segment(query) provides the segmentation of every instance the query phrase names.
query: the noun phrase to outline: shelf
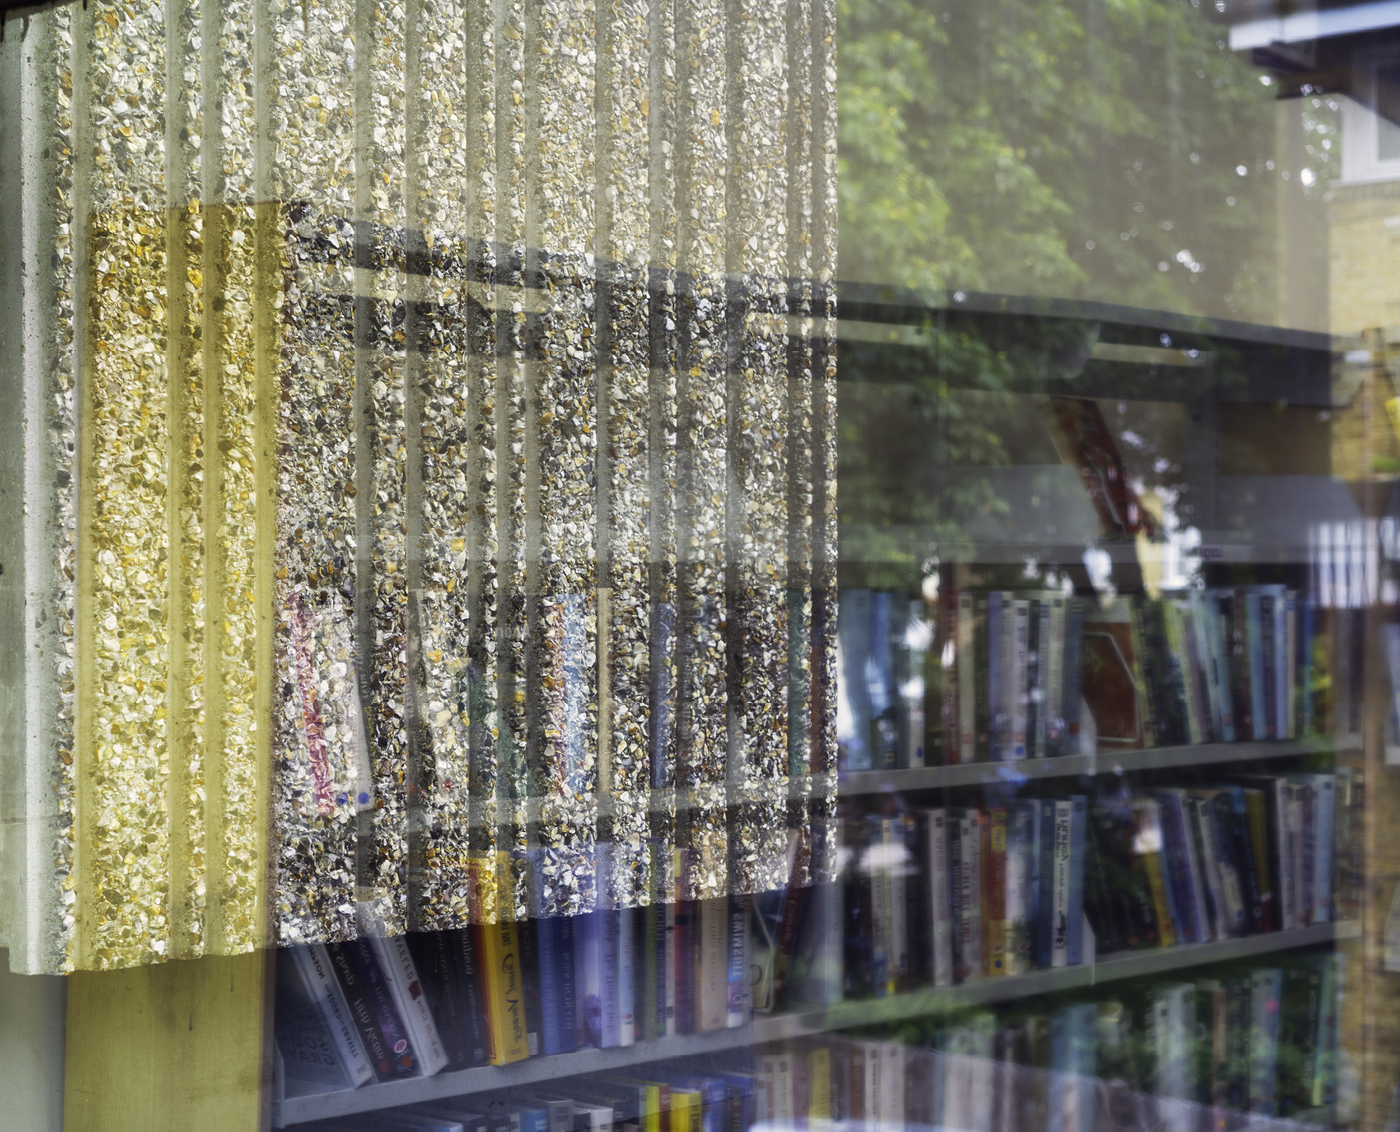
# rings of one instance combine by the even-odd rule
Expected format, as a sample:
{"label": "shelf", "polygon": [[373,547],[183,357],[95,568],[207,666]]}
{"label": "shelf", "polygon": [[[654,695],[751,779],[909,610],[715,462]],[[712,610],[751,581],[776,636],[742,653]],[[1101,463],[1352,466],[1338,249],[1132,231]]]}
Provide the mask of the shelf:
{"label": "shelf", "polygon": [[279,1128],[311,1121],[554,1080],[584,1074],[616,1073],[644,1063],[701,1057],[752,1047],[755,1038],[752,1025],[736,1028],[638,1043],[626,1048],[586,1049],[570,1054],[532,1058],[506,1066],[487,1066],[327,1092],[288,1096],[273,1104],[272,1126]]}
{"label": "shelf", "polygon": [[1035,971],[1022,976],[980,980],[949,988],[925,988],[884,998],[854,1000],[813,1011],[760,1017],[755,1021],[753,1038],[756,1043],[779,1041],[832,1031],[896,1022],[924,1016],[942,1014],[962,1008],[1087,987],[1102,983],[1359,937],[1359,924],[1348,921],[1206,943],[1112,954],[1099,961],[1078,966]]}
{"label": "shelf", "polygon": [[1001,762],[984,762],[919,768],[849,772],[839,779],[839,796],[1000,783],[1018,784],[1030,779],[1056,778],[1254,761],[1324,752],[1360,750],[1361,740],[1358,734],[1299,739],[1152,748]]}

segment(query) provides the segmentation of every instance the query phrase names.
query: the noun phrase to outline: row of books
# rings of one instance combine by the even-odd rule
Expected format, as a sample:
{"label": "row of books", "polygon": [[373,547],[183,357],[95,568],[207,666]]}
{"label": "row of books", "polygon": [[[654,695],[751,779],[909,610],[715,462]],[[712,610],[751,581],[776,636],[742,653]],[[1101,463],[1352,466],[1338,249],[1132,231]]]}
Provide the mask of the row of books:
{"label": "row of books", "polygon": [[456,1099],[446,1099],[340,1118],[311,1126],[311,1132],[743,1132],[756,1124],[755,1076],[752,1070],[688,1072],[649,1066],[644,1077],[598,1074],[564,1080],[549,1086],[529,1086]]}
{"label": "row of books", "polygon": [[346,942],[295,946],[279,953],[276,1028],[286,1076],[302,1091],[324,1091],[487,1064],[504,1065],[533,1056],[563,1054],[587,1047],[610,1048],[663,1037],[741,1026],[749,1017],[748,898],[733,897],[474,926],[464,930],[364,937]]}
{"label": "row of books", "polygon": [[[1255,776],[1204,788],[1162,787],[1131,794],[1034,798],[986,807],[943,807],[851,817],[842,824],[846,866],[841,900],[842,998],[879,997],[928,984],[938,987],[1090,961],[1097,955],[1127,949],[1202,943],[1329,922],[1335,918],[1334,902],[1339,780],[1344,800],[1354,797],[1351,770],[1334,773]],[[830,933],[829,913],[808,892],[760,900],[767,924],[755,925],[756,938],[778,952],[770,965],[779,973],[804,947],[803,933]],[[1342,812],[1342,831],[1350,839],[1351,807]],[[767,1009],[769,995],[755,994],[758,1009]],[[811,906],[790,912],[782,900]]]}
{"label": "row of books", "polygon": [[1155,1127],[1192,1132],[1226,1128],[1228,1112],[1291,1117],[1337,1102],[1339,1070],[1339,1015],[1344,990],[1345,956],[1332,954],[1299,956],[1282,965],[1232,970],[1221,977],[1144,985],[1107,999],[999,1014],[985,1009],[901,1041],[829,1039],[757,1059],[756,1110],[760,1119],[791,1127],[822,1128],[830,1120],[847,1125],[940,1127],[995,1132],[1032,1128],[1053,1132],[1087,1132],[1097,1126],[1094,1110],[1112,1106],[1114,1127]]}
{"label": "row of books", "polygon": [[1346,611],[1324,611],[1282,584],[1196,590],[1165,598],[1119,597],[1104,603],[1055,591],[975,591],[943,588],[933,603],[896,592],[851,588],[840,593],[838,739],[843,768],[851,771],[1067,755],[1087,749],[1118,749],[1293,738],[1343,723],[1338,704],[1326,720],[1324,689],[1347,689],[1360,637]]}

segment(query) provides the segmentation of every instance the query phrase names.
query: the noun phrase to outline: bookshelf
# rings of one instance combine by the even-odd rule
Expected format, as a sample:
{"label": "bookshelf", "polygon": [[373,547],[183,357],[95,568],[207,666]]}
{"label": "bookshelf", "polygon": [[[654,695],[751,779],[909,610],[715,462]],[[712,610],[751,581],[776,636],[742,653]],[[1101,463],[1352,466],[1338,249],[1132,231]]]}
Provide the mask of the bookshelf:
{"label": "bookshelf", "polygon": [[277,1128],[452,1097],[503,1090],[580,1075],[623,1072],[637,1066],[664,1061],[703,1059],[751,1048],[757,1039],[753,1025],[681,1036],[609,1049],[590,1049],[549,1057],[534,1057],[506,1066],[487,1066],[327,1092],[286,1095],[280,1087],[273,1104],[272,1125]]}
{"label": "bookshelf", "polygon": [[1018,784],[1027,780],[1131,773],[1140,771],[1241,763],[1314,754],[1361,750],[1361,735],[1348,734],[1289,740],[1147,748],[1005,762],[982,762],[929,767],[848,772],[840,778],[839,791],[841,796],[1008,783]]}
{"label": "bookshelf", "polygon": [[288,1094],[280,1080],[272,1108],[272,1126],[279,1128],[450,1097],[498,1091],[586,1074],[623,1072],[637,1066],[668,1061],[694,1061],[829,1032],[947,1013],[970,1006],[996,1004],[1114,981],[1359,938],[1360,924],[1349,921],[1207,943],[1120,953],[1072,967],[1035,971],[1011,978],[979,980],[948,988],[924,988],[884,998],[854,1000],[819,1009],[757,1016],[750,1025],[700,1034],[685,1035],[613,1049],[590,1049],[552,1057],[536,1057],[507,1066],[485,1066],[424,1077],[325,1092]]}
{"label": "bookshelf", "polygon": [[1103,983],[1358,938],[1361,926],[1351,920],[1200,944],[1190,944],[1113,954],[1102,959],[1074,966],[1035,971],[1019,976],[996,979],[985,978],[949,988],[924,988],[883,998],[851,1000],[820,1009],[760,1017],[755,1021],[753,1038],[756,1043],[777,1042],[832,1031],[889,1023],[953,1011],[964,1007],[1014,1001],[1028,997],[1094,986]]}

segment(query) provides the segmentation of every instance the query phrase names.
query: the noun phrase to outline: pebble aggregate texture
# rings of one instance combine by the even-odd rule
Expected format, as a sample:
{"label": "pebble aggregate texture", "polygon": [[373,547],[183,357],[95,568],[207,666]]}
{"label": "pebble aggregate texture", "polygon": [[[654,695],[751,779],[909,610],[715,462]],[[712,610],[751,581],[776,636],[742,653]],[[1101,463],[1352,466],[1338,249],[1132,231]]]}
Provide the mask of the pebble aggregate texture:
{"label": "pebble aggregate texture", "polygon": [[91,3],[32,15],[19,50],[18,173],[0,185],[23,202],[23,359],[0,378],[25,407],[24,581],[3,599],[28,603],[24,703],[0,719],[23,758],[29,800],[23,835],[1,840],[0,938],[17,970],[102,969],[311,940],[459,926],[476,917],[547,915],[765,890],[787,883],[795,837],[810,835],[810,881],[835,869],[835,7],[826,0],[356,0]]}

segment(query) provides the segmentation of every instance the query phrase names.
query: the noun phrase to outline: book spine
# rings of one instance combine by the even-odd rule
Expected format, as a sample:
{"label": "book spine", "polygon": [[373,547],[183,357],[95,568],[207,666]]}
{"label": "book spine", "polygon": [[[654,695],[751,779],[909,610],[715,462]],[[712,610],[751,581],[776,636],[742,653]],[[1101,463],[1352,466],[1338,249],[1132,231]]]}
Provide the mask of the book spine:
{"label": "book spine", "polygon": [[1083,958],[1084,899],[1087,834],[1087,801],[1084,796],[1076,795],[1069,800],[1070,817],[1069,826],[1069,852],[1067,948],[1067,965],[1079,965]]}
{"label": "book spine", "polygon": [[1294,738],[1302,733],[1300,725],[1301,703],[1299,676],[1301,669],[1299,662],[1299,626],[1298,605],[1299,597],[1296,591],[1288,590],[1285,596],[1285,641],[1286,673],[1285,682],[1287,701],[1284,716],[1287,737]]}
{"label": "book spine", "polygon": [[1166,604],[1165,611],[1168,619],[1169,637],[1173,641],[1177,667],[1181,674],[1186,716],[1188,742],[1196,746],[1205,742],[1207,733],[1197,677],[1200,672],[1194,662],[1194,633],[1187,619],[1183,614],[1182,603],[1171,601]]}
{"label": "book spine", "polygon": [[1237,737],[1234,693],[1232,689],[1229,663],[1230,649],[1226,618],[1222,611],[1220,595],[1215,591],[1208,591],[1204,606],[1204,618],[1207,644],[1210,660],[1210,678],[1218,716],[1219,734],[1222,742],[1235,742]]}
{"label": "book spine", "polygon": [[930,730],[938,729],[937,741],[930,735],[925,755],[926,765],[951,765],[961,761],[960,713],[958,701],[958,672],[960,643],[958,624],[959,593],[951,585],[940,588],[935,609],[937,618],[933,649],[926,658],[925,669],[929,686],[926,701],[930,715],[928,722]]}
{"label": "book spine", "polygon": [[893,671],[893,595],[886,591],[874,591],[871,596],[871,621],[869,661],[867,671],[872,717],[872,767],[879,769],[891,769],[896,766],[897,750],[896,700]]}
{"label": "book spine", "polygon": [[1230,831],[1230,818],[1225,808],[1227,800],[1218,792],[1203,801],[1203,829],[1207,830],[1219,881],[1224,935],[1228,937],[1242,936],[1248,932],[1248,918],[1244,886]]}
{"label": "book spine", "polygon": [[1273,704],[1274,738],[1288,738],[1289,728],[1287,717],[1289,698],[1288,680],[1290,669],[1288,649],[1287,614],[1287,591],[1285,586],[1270,586],[1273,602],[1272,617],[1265,625],[1266,632],[1271,632],[1273,639],[1272,700]]}
{"label": "book spine", "polygon": [[903,907],[902,945],[903,949],[902,974],[902,991],[928,983],[932,977],[932,940],[928,905],[930,895],[928,887],[922,880],[926,866],[923,855],[926,844],[917,814],[907,813],[899,815],[897,826],[903,840],[902,866],[898,868],[897,881]]}
{"label": "book spine", "polygon": [[493,1031],[492,1064],[506,1064],[525,1059],[530,1055],[518,942],[514,924],[502,921],[482,926],[484,965],[486,975],[488,1016]]}
{"label": "book spine", "polygon": [[1002,757],[1017,760],[1027,757],[1027,745],[1029,714],[1029,696],[1032,680],[1029,665],[1031,602],[1026,599],[1014,599],[1010,602],[1011,614],[1010,669],[1006,688],[1010,722],[1009,751]]}
{"label": "book spine", "polygon": [[1009,717],[1005,710],[1003,686],[1009,637],[1003,638],[1002,623],[1010,624],[1010,611],[1004,608],[1004,594],[1000,591],[992,591],[986,595],[986,640],[984,669],[986,674],[987,736],[985,757],[993,761],[1002,760],[1004,736],[1009,727]]}
{"label": "book spine", "polygon": [[1167,696],[1172,716],[1171,743],[1198,743],[1200,739],[1194,738],[1189,677],[1184,639],[1180,626],[1175,602],[1165,599],[1155,603],[1155,616],[1159,627],[1158,639],[1163,651],[1164,670],[1168,683]]}
{"label": "book spine", "polygon": [[621,919],[616,909],[603,909],[595,913],[599,918],[599,961],[600,969],[599,992],[601,1048],[619,1047],[622,1043],[622,1033],[620,973],[622,960],[621,947]]}
{"label": "book spine", "polygon": [[375,1079],[375,1071],[370,1062],[324,946],[319,944],[291,947],[290,953],[307,998],[314,1005],[327,1033],[338,1060],[353,1088]]}
{"label": "book spine", "polygon": [[1051,656],[1051,598],[1045,597],[1033,603],[1031,632],[1034,674],[1029,695],[1030,705],[1034,713],[1034,722],[1028,722],[1028,756],[1042,758],[1047,756],[1051,729],[1049,691]]}
{"label": "book spine", "polygon": [[1062,708],[1064,722],[1063,737],[1058,754],[1078,754],[1081,724],[1082,660],[1083,629],[1085,606],[1084,599],[1068,598],[1065,615]]}
{"label": "book spine", "polygon": [[958,762],[973,763],[977,756],[977,691],[980,683],[976,673],[974,595],[966,590],[957,594],[957,611],[955,627],[956,650],[955,654],[958,752]]}
{"label": "book spine", "polygon": [[726,898],[713,898],[699,902],[700,922],[700,951],[697,964],[697,1032],[709,1032],[725,1028],[727,1024],[728,958],[727,952],[728,930],[728,906]]}
{"label": "book spine", "polygon": [[535,927],[539,967],[538,971],[541,1011],[541,1049],[546,1056],[563,1052],[563,1041],[560,1033],[563,1023],[560,1001],[562,992],[559,970],[558,942],[555,930],[555,917],[537,919]]}
{"label": "book spine", "polygon": [[1294,790],[1291,784],[1281,777],[1274,777],[1269,785],[1268,803],[1273,872],[1276,879],[1277,928],[1288,930],[1299,927],[1297,857],[1295,846],[1300,832],[1296,825],[1298,817]]}
{"label": "book spine", "polygon": [[1070,844],[1072,807],[1070,801],[1056,801],[1054,805],[1052,914],[1051,927],[1051,967],[1062,967],[1068,964],[1071,852]]}
{"label": "book spine", "polygon": [[637,1023],[636,998],[637,973],[636,932],[636,909],[632,907],[622,907],[611,912],[617,922],[618,958],[618,1029],[619,1045],[624,1048],[635,1044]]}
{"label": "book spine", "polygon": [[368,989],[361,978],[356,964],[345,944],[333,943],[324,946],[327,960],[342,992],[351,1019],[355,1026],[363,1048],[377,1078],[382,1081],[394,1079],[412,1069],[412,1059],[405,1065],[399,1063],[399,1056],[390,1043],[379,1024],[376,1012],[368,994]]}
{"label": "book spine", "polygon": [[1162,837],[1156,802],[1144,800],[1134,804],[1134,811],[1137,823],[1138,856],[1146,875],[1153,905],[1158,937],[1164,947],[1173,945],[1177,940],[1176,930],[1168,899],[1167,885],[1161,858]]}
{"label": "book spine", "polygon": [[1187,836],[1180,797],[1169,791],[1162,791],[1158,796],[1157,802],[1161,825],[1164,857],[1170,904],[1173,912],[1180,941],[1187,943],[1201,942],[1200,926],[1196,919],[1196,903],[1189,869],[1187,849]]}
{"label": "book spine", "polygon": [[1150,802],[1162,837],[1160,857],[1168,910],[1172,919],[1177,942],[1193,942],[1194,938],[1190,917],[1190,906],[1186,885],[1184,863],[1174,809],[1159,797]]}
{"label": "book spine", "polygon": [[1298,679],[1300,690],[1299,735],[1311,735],[1317,732],[1317,722],[1315,715],[1313,659],[1315,644],[1315,609],[1311,600],[1304,598],[1300,600],[1299,619],[1299,668]]}
{"label": "book spine", "polygon": [[729,897],[729,916],[727,946],[728,962],[726,970],[726,1025],[730,1028],[742,1027],[750,1018],[750,999],[748,941],[748,925],[750,901],[749,896],[736,894]]}
{"label": "book spine", "polygon": [[1233,923],[1228,917],[1221,876],[1219,854],[1214,832],[1214,822],[1208,800],[1198,797],[1191,797],[1186,804],[1187,821],[1200,870],[1205,897],[1207,922],[1211,939],[1220,940],[1235,935]]}
{"label": "book spine", "polygon": [[577,1048],[578,1020],[577,1014],[578,988],[576,931],[579,918],[574,916],[559,916],[551,920],[558,983],[557,994],[559,1006],[559,1053],[574,1052]]}
{"label": "book spine", "polygon": [[1288,821],[1289,825],[1288,838],[1292,859],[1294,918],[1295,927],[1311,925],[1314,888],[1312,869],[1314,860],[1313,847],[1310,843],[1314,836],[1311,813],[1313,792],[1310,783],[1289,783],[1287,790],[1289,801]]}
{"label": "book spine", "polygon": [[1043,616],[1040,661],[1045,674],[1043,702],[1045,730],[1043,746],[1036,752],[1042,756],[1052,756],[1062,753],[1066,737],[1065,691],[1066,687],[1066,599],[1062,596],[1053,596],[1044,603],[1045,612]]}
{"label": "book spine", "polygon": [[1006,858],[1006,922],[1005,941],[1007,973],[1013,975],[1025,974],[1030,968],[1031,954],[1029,909],[1030,869],[1034,818],[1032,803],[1018,803],[1008,810]]}
{"label": "book spine", "polygon": [[456,987],[456,975],[452,940],[446,931],[410,933],[406,938],[437,1026],[439,1037],[448,1056],[449,1068],[463,1068],[471,1064],[471,1052],[467,1047],[468,1029],[466,1021],[461,1014],[461,1000]]}
{"label": "book spine", "polygon": [[415,1075],[422,1072],[418,1052],[412,1044],[409,1032],[399,1013],[395,998],[386,978],[377,965],[373,951],[365,939],[346,941],[343,946],[348,953],[358,981],[363,988],[377,1025],[396,1061],[395,1070],[397,1076]]}
{"label": "book spine", "polygon": [[1336,781],[1333,775],[1314,775],[1316,822],[1314,880],[1314,916],[1316,922],[1327,922],[1333,919],[1332,885],[1334,853]]}
{"label": "book spine", "polygon": [[929,628],[923,617],[924,605],[921,599],[908,600],[899,643],[903,670],[897,673],[896,691],[901,706],[900,733],[902,749],[898,764],[912,769],[926,766],[926,745],[927,729],[925,711],[926,682],[925,671]]}
{"label": "book spine", "polygon": [[1146,599],[1129,602],[1129,630],[1133,655],[1135,693],[1143,723],[1143,741],[1145,746],[1158,745],[1158,730],[1162,723],[1158,701],[1162,684],[1156,658],[1148,643],[1148,637],[1143,624]]}
{"label": "book spine", "polygon": [[975,976],[982,972],[986,941],[982,925],[984,916],[983,879],[984,863],[983,850],[983,816],[977,809],[964,810],[963,835],[964,958],[970,975]]}
{"label": "book spine", "polygon": [[602,912],[597,910],[577,916],[575,924],[575,938],[577,954],[577,1046],[601,1048],[603,1043],[602,1022],[603,977],[602,966]]}
{"label": "book spine", "polygon": [[904,868],[896,862],[901,859],[900,849],[903,844],[903,825],[901,817],[887,818],[883,823],[882,836],[888,865],[884,872],[884,885],[887,896],[886,942],[887,984],[890,994],[902,989],[908,973],[908,940],[904,876]]}
{"label": "book spine", "polygon": [[1053,958],[1055,867],[1055,802],[1047,799],[1039,802],[1037,809],[1036,850],[1037,870],[1035,932],[1036,946],[1035,963],[1038,968],[1050,968]]}
{"label": "book spine", "polygon": [[1213,649],[1210,609],[1206,596],[1196,591],[1188,600],[1186,609],[1193,647],[1193,661],[1199,673],[1200,695],[1210,740],[1216,742],[1226,741],[1223,729],[1218,676]]}
{"label": "book spine", "polygon": [[947,826],[948,877],[950,920],[950,944],[951,966],[954,982],[960,983],[966,979],[967,973],[964,951],[964,934],[963,923],[965,911],[963,899],[962,852],[963,839],[962,834],[963,819],[961,811],[951,809],[948,813]]}
{"label": "book spine", "polygon": [[1268,703],[1266,699],[1266,681],[1265,676],[1266,654],[1263,628],[1265,623],[1262,596],[1256,592],[1246,592],[1245,597],[1245,613],[1251,716],[1253,723],[1253,737],[1256,741],[1270,738],[1272,729]]}
{"label": "book spine", "polygon": [[1311,776],[1299,786],[1302,832],[1299,849],[1301,856],[1298,867],[1300,894],[1299,898],[1302,922],[1309,924],[1320,922],[1316,905],[1317,883],[1315,872],[1317,861],[1318,811],[1319,791],[1318,776]]}
{"label": "book spine", "polygon": [[948,881],[948,838],[946,810],[939,808],[926,811],[922,818],[927,845],[927,872],[930,892],[929,909],[930,931],[932,943],[932,982],[935,987],[947,987],[953,984],[951,933],[951,906]]}
{"label": "book spine", "polygon": [[1094,931],[1096,954],[1104,954],[1124,948],[1127,934],[1122,922],[1117,889],[1122,889],[1122,881],[1116,874],[1108,849],[1104,846],[1099,814],[1095,813],[1088,825],[1085,864],[1085,909]]}
{"label": "book spine", "polygon": [[868,909],[869,945],[869,975],[874,995],[880,998],[890,993],[889,926],[891,913],[890,872],[884,849],[886,842],[884,819],[871,814],[867,819],[866,837],[871,848],[872,861],[869,868],[869,900]]}
{"label": "book spine", "polygon": [[1007,848],[1007,809],[1001,806],[990,809],[988,825],[987,896],[986,900],[987,954],[986,973],[992,976],[1006,975],[1006,878]]}
{"label": "book spine", "polygon": [[1283,737],[1278,725],[1282,707],[1279,703],[1280,671],[1283,659],[1280,653],[1278,634],[1276,628],[1279,618],[1278,602],[1275,594],[1271,592],[1259,593],[1261,654],[1265,724],[1265,737],[1270,739]]}
{"label": "book spine", "polygon": [[1275,1111],[1282,972],[1277,967],[1254,970],[1251,979],[1251,1008],[1249,1062],[1249,1111],[1255,1115],[1273,1116]]}
{"label": "book spine", "polygon": [[539,920],[534,917],[516,922],[515,927],[520,958],[520,969],[522,993],[525,1010],[528,1049],[531,1056],[538,1056],[542,1049],[542,1005],[539,982],[538,928]]}
{"label": "book spine", "polygon": [[994,704],[995,681],[993,677],[996,664],[996,637],[992,624],[992,594],[978,593],[974,603],[973,700],[974,710],[975,760],[995,759],[996,755]]}
{"label": "book spine", "polygon": [[842,705],[846,707],[847,726],[839,728],[839,742],[845,747],[843,752],[845,768],[852,771],[869,770],[873,766],[871,744],[873,720],[867,675],[871,651],[871,591],[863,588],[841,588],[838,597],[838,648],[840,655],[840,693]]}
{"label": "book spine", "polygon": [[1135,848],[1137,841],[1137,827],[1131,812],[1121,813],[1110,806],[1095,805],[1090,812],[1095,826],[1096,844],[1104,856],[1110,897],[1117,911],[1126,946],[1132,948],[1155,945],[1158,939],[1152,898],[1145,870]]}
{"label": "book spine", "polygon": [[1255,738],[1247,602],[1244,591],[1238,589],[1223,592],[1220,599],[1225,633],[1229,648],[1228,665],[1234,717],[1234,731],[1237,739],[1244,740]]}
{"label": "book spine", "polygon": [[1255,934],[1270,931],[1269,917],[1272,911],[1266,903],[1254,851],[1254,843],[1250,830],[1248,807],[1244,791],[1234,787],[1217,795],[1217,817],[1228,832],[1231,854],[1240,878],[1249,933]]}
{"label": "book spine", "polygon": [[1175,796],[1182,823],[1187,877],[1192,904],[1192,913],[1195,923],[1195,938],[1197,942],[1209,942],[1213,937],[1210,909],[1210,892],[1201,860],[1199,834],[1199,828],[1195,820],[1193,801],[1186,796],[1183,790],[1175,790]]}
{"label": "book spine", "polygon": [[664,902],[663,911],[665,918],[664,953],[664,986],[665,1034],[672,1037],[679,1032],[678,963],[680,934],[677,927],[678,905],[675,900]]}

